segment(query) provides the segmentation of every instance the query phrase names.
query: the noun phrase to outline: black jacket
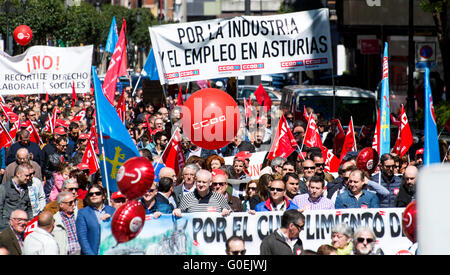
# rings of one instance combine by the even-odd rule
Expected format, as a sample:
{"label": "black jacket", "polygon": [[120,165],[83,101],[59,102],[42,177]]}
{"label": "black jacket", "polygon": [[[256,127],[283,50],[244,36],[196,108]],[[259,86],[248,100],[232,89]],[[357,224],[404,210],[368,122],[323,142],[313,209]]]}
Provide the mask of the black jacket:
{"label": "black jacket", "polygon": [[410,190],[412,191],[407,190],[403,184],[400,187],[399,192],[396,198],[395,203],[395,207],[406,207],[413,199],[415,195],[415,190]]}
{"label": "black jacket", "polygon": [[262,242],[260,246],[260,255],[300,255],[303,249],[302,242],[299,238],[292,249],[291,249],[289,245],[284,241],[283,237],[279,235],[278,230],[277,230],[265,238]]}

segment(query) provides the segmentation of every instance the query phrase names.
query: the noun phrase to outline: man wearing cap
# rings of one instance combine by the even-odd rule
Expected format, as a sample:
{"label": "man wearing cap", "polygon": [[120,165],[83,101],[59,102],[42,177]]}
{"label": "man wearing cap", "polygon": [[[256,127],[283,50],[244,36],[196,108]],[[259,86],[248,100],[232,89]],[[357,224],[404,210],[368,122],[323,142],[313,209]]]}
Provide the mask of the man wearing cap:
{"label": "man wearing cap", "polygon": [[117,209],[127,202],[127,198],[119,191],[115,191],[111,196],[111,206],[112,206]]}
{"label": "man wearing cap", "polygon": [[415,154],[415,161],[412,163],[410,163],[418,168],[422,167],[423,163],[424,148],[420,148],[422,149],[418,149]]}

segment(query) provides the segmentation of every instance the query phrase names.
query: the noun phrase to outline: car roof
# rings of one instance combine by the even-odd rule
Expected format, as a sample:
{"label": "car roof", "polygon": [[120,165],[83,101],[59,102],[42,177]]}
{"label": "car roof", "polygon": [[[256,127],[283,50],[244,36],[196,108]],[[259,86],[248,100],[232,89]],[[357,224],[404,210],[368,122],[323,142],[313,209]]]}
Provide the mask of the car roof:
{"label": "car roof", "polygon": [[[305,96],[333,96],[333,86],[315,85],[289,85],[291,86],[285,86],[280,92],[285,93],[287,89],[287,91],[294,91],[296,95]],[[376,94],[372,91],[366,90],[360,88],[343,86],[335,86],[336,92],[336,96],[343,97],[359,97],[372,98],[376,98]]]}

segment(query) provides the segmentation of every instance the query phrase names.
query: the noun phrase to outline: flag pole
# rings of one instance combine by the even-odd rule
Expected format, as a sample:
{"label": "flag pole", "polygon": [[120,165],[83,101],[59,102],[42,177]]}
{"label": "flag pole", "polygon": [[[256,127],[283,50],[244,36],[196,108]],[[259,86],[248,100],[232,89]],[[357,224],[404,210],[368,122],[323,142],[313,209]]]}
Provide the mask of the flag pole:
{"label": "flag pole", "polygon": [[351,121],[353,132],[353,136],[354,144],[353,148],[355,152],[357,151],[356,140],[355,135],[355,131],[352,117],[351,115]]}

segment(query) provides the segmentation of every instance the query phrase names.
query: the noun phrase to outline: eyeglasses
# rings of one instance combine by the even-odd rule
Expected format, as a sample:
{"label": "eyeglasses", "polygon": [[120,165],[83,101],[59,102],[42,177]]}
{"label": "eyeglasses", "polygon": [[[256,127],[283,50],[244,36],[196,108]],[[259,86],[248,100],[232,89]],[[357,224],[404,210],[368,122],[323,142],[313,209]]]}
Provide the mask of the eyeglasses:
{"label": "eyeglasses", "polygon": [[71,192],[74,191],[78,191],[79,188],[67,188],[65,189]]}
{"label": "eyeglasses", "polygon": [[256,191],[256,187],[248,187],[248,190],[251,191]]}
{"label": "eyeglasses", "polygon": [[348,181],[349,177],[344,177],[342,178],[344,181]]}
{"label": "eyeglasses", "polygon": [[243,250],[230,251],[230,254],[235,255],[244,255],[246,254],[246,250],[245,249]]}
{"label": "eyeglasses", "polygon": [[63,203],[71,205],[71,204],[75,204],[76,200],[75,198],[74,200],[66,202],[61,202]]}
{"label": "eyeglasses", "polygon": [[363,243],[365,241],[369,244],[373,242],[375,240],[371,238],[365,238],[359,237],[358,239],[357,237],[357,242],[359,243]]}
{"label": "eyeglasses", "polygon": [[10,218],[13,220],[20,222],[28,222],[29,220],[28,219],[20,218]]}
{"label": "eyeglasses", "polygon": [[295,223],[293,223],[301,232],[304,228],[304,223],[303,225],[299,225]]}
{"label": "eyeglasses", "polygon": [[125,203],[126,202],[126,198],[117,198],[112,200],[116,203]]}
{"label": "eyeglasses", "polygon": [[89,192],[88,195],[90,196],[94,196],[94,195],[98,196],[102,195],[102,192]]}
{"label": "eyeglasses", "polygon": [[303,167],[304,170],[313,170],[316,168],[312,166],[307,166],[309,167]]}
{"label": "eyeglasses", "polygon": [[397,166],[393,165],[385,165],[383,166],[387,169],[393,169]]}
{"label": "eyeglasses", "polygon": [[221,185],[219,186],[223,186],[228,183],[224,182],[213,182],[212,185],[214,186]]}
{"label": "eyeglasses", "polygon": [[294,132],[293,135],[296,136],[297,136],[304,133],[305,132]]}
{"label": "eyeglasses", "polygon": [[323,163],[315,163],[315,165],[317,168],[319,167],[323,167],[326,165]]}
{"label": "eyeglasses", "polygon": [[279,192],[283,192],[286,190],[282,188],[275,188],[271,187],[268,189],[272,192],[276,192],[275,191]]}
{"label": "eyeglasses", "polygon": [[35,173],[34,172],[32,173],[23,175],[26,177],[30,177],[34,176]]}

